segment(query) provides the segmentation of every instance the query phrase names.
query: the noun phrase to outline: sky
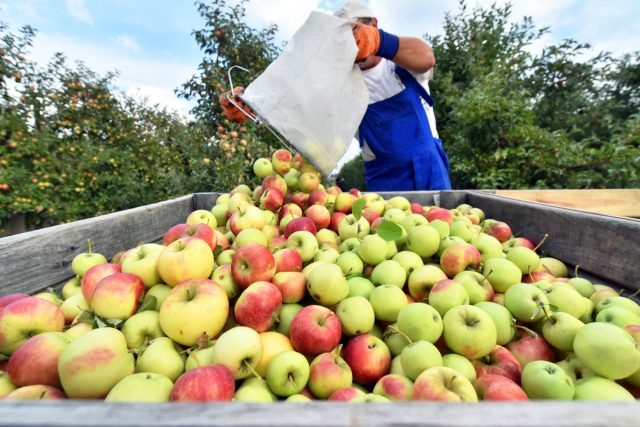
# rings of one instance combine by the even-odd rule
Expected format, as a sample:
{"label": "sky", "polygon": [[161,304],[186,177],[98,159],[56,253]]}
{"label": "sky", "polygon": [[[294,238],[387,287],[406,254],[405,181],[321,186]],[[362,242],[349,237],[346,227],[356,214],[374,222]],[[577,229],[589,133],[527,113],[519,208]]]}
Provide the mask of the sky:
{"label": "sky", "polygon": [[[62,52],[72,61],[81,61],[90,69],[101,74],[116,70],[120,74],[115,82],[120,89],[129,95],[162,105],[185,115],[192,104],[175,96],[174,90],[195,74],[203,57],[191,32],[204,27],[193,0],[0,0],[0,19],[14,32],[24,25],[30,25],[38,31],[29,57],[44,67],[56,52]],[[592,44],[594,53],[605,50],[617,56],[640,49],[640,0],[538,0],[534,1],[512,0],[512,19],[519,22],[525,16],[531,16],[537,28],[548,26],[551,32],[532,49],[538,49],[566,38]],[[378,17],[380,28],[395,34],[419,37],[426,33],[433,35],[442,34],[445,13],[458,13],[458,0],[364,0]],[[283,42],[289,39],[313,10],[335,11],[344,0],[250,0],[245,6],[247,10],[246,23],[255,28],[263,28],[274,22],[279,28],[278,39]],[[508,0],[467,0],[468,7],[506,4]],[[234,4],[238,0],[226,0]]]}

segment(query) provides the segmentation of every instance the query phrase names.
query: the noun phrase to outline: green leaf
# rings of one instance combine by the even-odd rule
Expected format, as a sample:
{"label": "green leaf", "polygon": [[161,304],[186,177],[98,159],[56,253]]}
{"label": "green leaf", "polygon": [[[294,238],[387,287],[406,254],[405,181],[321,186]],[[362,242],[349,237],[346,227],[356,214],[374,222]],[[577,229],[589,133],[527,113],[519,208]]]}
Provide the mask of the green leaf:
{"label": "green leaf", "polygon": [[99,317],[97,316],[95,316],[93,321],[94,325],[93,324],[94,329],[97,328],[99,328],[108,327],[109,325]]}
{"label": "green leaf", "polygon": [[150,295],[146,297],[142,303],[138,308],[136,312],[139,313],[145,311],[154,311],[157,305],[157,299],[154,295]]}
{"label": "green leaf", "polygon": [[362,214],[362,210],[366,204],[366,200],[363,198],[358,198],[354,203],[352,207],[352,213],[357,221],[358,220],[360,219]]}
{"label": "green leaf", "polygon": [[380,224],[376,229],[376,233],[386,241],[394,241],[402,237],[402,228],[397,224],[391,221],[383,220]]}

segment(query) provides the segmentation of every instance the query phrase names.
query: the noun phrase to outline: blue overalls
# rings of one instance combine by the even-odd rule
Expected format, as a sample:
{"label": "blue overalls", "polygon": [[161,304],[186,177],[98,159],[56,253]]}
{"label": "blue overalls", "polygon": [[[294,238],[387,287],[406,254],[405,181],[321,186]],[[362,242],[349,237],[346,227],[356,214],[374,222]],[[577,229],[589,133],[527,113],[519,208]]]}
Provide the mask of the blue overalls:
{"label": "blue overalls", "polygon": [[405,69],[396,65],[396,72],[405,86],[404,90],[390,98],[369,105],[359,128],[359,140],[361,148],[365,140],[377,158],[365,162],[365,171],[367,190],[375,192],[394,191],[444,190],[451,189],[448,158],[443,148],[441,140],[432,135],[427,116],[421,101],[422,97],[433,107],[433,100],[422,85]]}

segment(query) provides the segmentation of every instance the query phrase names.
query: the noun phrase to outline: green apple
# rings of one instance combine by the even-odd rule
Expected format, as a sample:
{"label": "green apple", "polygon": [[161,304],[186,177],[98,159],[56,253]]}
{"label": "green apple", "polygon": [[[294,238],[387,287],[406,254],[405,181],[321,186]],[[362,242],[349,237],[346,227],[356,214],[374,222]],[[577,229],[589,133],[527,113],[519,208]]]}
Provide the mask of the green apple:
{"label": "green apple", "polygon": [[546,271],[550,273],[557,278],[564,278],[568,277],[568,269],[565,263],[558,259],[551,257],[540,257],[540,264],[538,270]]}
{"label": "green apple", "polygon": [[151,297],[155,297],[156,304],[154,308],[155,311],[159,311],[162,304],[170,292],[172,288],[165,284],[157,284],[148,289],[145,294],[143,302]]}
{"label": "green apple", "polygon": [[353,296],[345,298],[339,302],[335,310],[336,314],[340,320],[343,333],[349,336],[357,335],[370,332],[374,326],[375,320],[375,314],[372,306],[368,299],[362,296]]}
{"label": "green apple", "polygon": [[159,315],[160,324],[164,333],[174,341],[185,346],[191,346],[196,344],[205,336],[209,338],[215,337],[222,329],[227,319],[229,311],[229,300],[224,290],[221,286],[209,279],[192,279],[184,282],[174,287],[168,295],[160,308]]}
{"label": "green apple", "polygon": [[603,309],[596,315],[595,320],[597,322],[604,322],[613,324],[622,328],[631,325],[640,325],[640,317],[627,309],[620,306],[608,306],[607,308]]}
{"label": "green apple", "polygon": [[396,322],[399,311],[408,304],[407,296],[404,293],[400,288],[394,285],[389,285],[385,284],[377,287],[371,292],[369,299],[377,320],[385,322]]}
{"label": "green apple", "polygon": [[469,303],[473,305],[474,304],[481,301],[492,301],[494,296],[494,291],[488,280],[480,273],[476,271],[466,270],[460,272],[454,276],[453,280],[461,284],[467,292],[469,296]]}
{"label": "green apple", "polygon": [[450,225],[445,221],[440,219],[436,219],[429,222],[429,225],[436,229],[440,235],[441,239],[443,239],[450,236]]}
{"label": "green apple", "polygon": [[476,373],[475,368],[473,364],[470,360],[463,356],[455,353],[450,353],[442,356],[443,366],[450,368],[461,374],[471,382],[475,381],[476,377]]}
{"label": "green apple", "polygon": [[609,307],[621,307],[626,309],[637,316],[640,316],[640,305],[630,298],[625,297],[621,296],[615,296],[613,297],[608,297],[601,300],[599,302],[595,308],[596,312],[600,312],[600,311]]}
{"label": "green apple", "polygon": [[90,331],[80,336],[68,344],[63,350],[58,361],[58,370],[61,382],[66,395],[71,399],[104,398],[115,385],[126,376],[134,373],[134,355],[128,351],[125,337],[119,330],[112,328],[99,328]]}
{"label": "green apple", "polygon": [[242,326],[236,326],[220,334],[213,348],[212,359],[214,363],[219,363],[225,365],[232,373],[235,379],[243,379],[253,375],[257,366],[261,360],[262,356],[262,343],[258,332],[248,327]]}
{"label": "green apple", "polygon": [[406,334],[402,333],[399,329],[396,322],[386,327],[383,336],[383,340],[389,349],[392,356],[399,355],[406,346],[411,342],[408,338]]}
{"label": "green apple", "polygon": [[401,222],[400,225],[409,233],[412,228],[418,225],[424,225],[428,224],[428,221],[423,215],[415,213],[411,213],[405,216]]}
{"label": "green apple", "polygon": [[309,379],[310,371],[310,367],[309,363],[304,355],[296,351],[285,351],[275,356],[268,365],[266,375],[266,380],[269,387],[276,395],[284,397],[299,393],[303,390]]}
{"label": "green apple", "polygon": [[529,274],[537,269],[540,264],[540,256],[533,250],[524,246],[517,246],[508,250],[505,258],[512,262],[519,268],[523,275]]}
{"label": "green apple", "polygon": [[445,315],[443,319],[443,333],[446,344],[453,351],[470,359],[478,359],[488,354],[493,350],[497,343],[497,332],[496,327],[492,319],[486,312],[479,308],[471,305],[460,305],[450,309]]}
{"label": "green apple", "polygon": [[61,293],[63,300],[65,300],[72,296],[76,294],[81,293],[81,279],[79,276],[75,276],[69,280],[62,286]]}
{"label": "green apple", "polygon": [[373,265],[377,265],[386,259],[387,247],[386,241],[378,234],[369,234],[364,237],[357,250],[358,255],[366,264]]}
{"label": "green apple", "polygon": [[399,262],[391,259],[383,261],[375,266],[372,271],[370,279],[374,285],[391,284],[400,288],[404,287],[407,277],[406,271]]}
{"label": "green apple", "polygon": [[578,277],[573,277],[568,280],[567,283],[574,287],[584,297],[588,298],[596,291],[591,281],[587,279]]}
{"label": "green apple", "polygon": [[314,261],[319,261],[332,264],[337,262],[337,260],[340,255],[337,249],[330,247],[325,247],[319,249],[316,253],[315,258],[314,256]]}
{"label": "green apple", "polygon": [[622,328],[609,323],[593,322],[583,326],[576,334],[573,348],[576,355],[586,366],[600,376],[613,380],[621,379],[629,376],[640,368],[640,353],[632,336]]}
{"label": "green apple", "polygon": [[245,379],[235,392],[233,399],[233,401],[238,402],[263,403],[271,403],[277,401],[277,396],[272,392],[264,379],[255,377]]}
{"label": "green apple", "polygon": [[338,226],[338,234],[343,241],[349,238],[357,237],[357,238],[362,240],[365,236],[369,235],[370,229],[370,225],[366,218],[361,217],[357,220],[353,214],[348,214],[339,221]]}
{"label": "green apple", "polygon": [[581,317],[584,313],[588,306],[587,298],[585,298],[571,286],[565,283],[560,282],[556,283],[552,283],[551,287],[546,295],[550,305],[555,306],[557,311],[565,312],[577,318]]}
{"label": "green apple", "polygon": [[424,340],[420,340],[411,343],[403,348],[401,355],[401,363],[402,369],[410,380],[415,380],[422,372],[429,368],[443,365],[442,356],[434,344]]}
{"label": "green apple", "polygon": [[407,286],[409,293],[414,300],[419,302],[427,300],[429,291],[437,282],[448,278],[444,271],[437,265],[433,264],[426,264],[415,269],[409,276],[407,282]]}
{"label": "green apple", "polygon": [[408,250],[414,252],[424,259],[428,258],[437,253],[440,243],[440,235],[436,229],[426,224],[424,225],[418,225],[412,228],[408,233],[406,245]]}
{"label": "green apple", "polygon": [[180,375],[185,372],[185,357],[181,348],[168,337],[159,337],[150,342],[148,346],[139,354],[136,360],[136,372],[148,372],[160,374],[175,382]]}
{"label": "green apple", "polygon": [[543,322],[542,329],[543,337],[555,348],[562,351],[572,351],[575,337],[577,333],[584,325],[584,323],[575,317],[565,312],[557,312],[548,316],[548,318]]}
{"label": "green apple", "polygon": [[405,270],[407,277],[408,278],[413,271],[414,271],[425,264],[422,259],[419,255],[411,251],[406,250],[396,253],[392,258],[393,260],[399,262],[400,264]]}
{"label": "green apple", "polygon": [[469,242],[476,247],[481,254],[482,262],[486,262],[488,259],[502,257],[503,251],[501,242],[494,237],[489,235],[485,233],[481,233]]}
{"label": "green apple", "polygon": [[478,398],[472,383],[463,375],[448,367],[441,366],[428,369],[421,373],[414,383],[414,387],[413,400],[445,401],[450,402],[477,402]]}
{"label": "green apple", "polygon": [[384,213],[383,215],[383,219],[387,221],[390,221],[395,223],[400,226],[402,222],[407,215],[407,213],[401,209],[395,208],[387,208]]}
{"label": "green apple", "polygon": [[291,321],[295,316],[303,307],[303,306],[297,303],[286,303],[282,305],[279,314],[278,319],[275,330],[289,337],[289,332]]}
{"label": "green apple", "polygon": [[482,273],[491,284],[495,292],[505,293],[511,286],[522,282],[522,272],[518,266],[511,261],[504,258],[492,258],[484,262]]}
{"label": "green apple", "polygon": [[312,270],[307,277],[307,289],[312,298],[320,304],[326,306],[331,306],[336,304],[348,296],[350,288],[341,268],[335,264],[322,263]]}
{"label": "green apple", "polygon": [[122,258],[121,265],[122,272],[126,272],[135,274],[140,277],[147,289],[161,282],[161,279],[157,269],[157,264],[160,254],[165,247],[163,244],[148,243],[142,244],[126,252]]}
{"label": "green apple", "polygon": [[173,388],[173,382],[168,378],[160,374],[152,373],[135,373],[122,378],[110,391],[104,399],[108,402],[168,402],[170,399],[170,395]]}
{"label": "green apple", "polygon": [[440,337],[443,330],[442,316],[431,306],[425,303],[417,302],[409,304],[402,308],[398,314],[397,319],[398,329],[412,341],[425,340],[434,344]]}
{"label": "green apple", "polygon": [[440,315],[444,316],[448,310],[458,305],[469,304],[469,295],[464,286],[454,280],[449,279],[445,279],[437,282],[432,288],[428,297],[428,304],[437,310]]}
{"label": "green apple", "polygon": [[137,350],[156,338],[165,336],[160,325],[159,314],[157,311],[148,310],[135,314],[124,322],[121,330],[126,339],[128,348]]}
{"label": "green apple", "polygon": [[213,364],[213,346],[207,346],[209,347],[197,348],[190,351],[185,361],[185,372],[189,371],[193,369]]}
{"label": "green apple", "polygon": [[609,379],[595,376],[576,381],[574,400],[609,401],[623,401],[636,402],[635,397],[627,390],[622,386],[614,381]]}
{"label": "green apple", "polygon": [[100,253],[96,253],[92,252],[91,240],[88,240],[88,252],[79,253],[73,257],[71,264],[71,270],[76,276],[83,277],[86,272],[92,267],[99,264],[103,264],[108,262],[106,257]]}
{"label": "green apple", "polygon": [[0,399],[4,398],[6,396],[13,391],[17,389],[17,388],[11,381],[8,374],[4,371],[0,370]]}
{"label": "green apple", "polygon": [[460,219],[463,217],[458,217],[457,216],[458,220],[454,220],[452,224],[450,224],[450,236],[458,237],[468,243],[474,239],[474,233],[472,229],[472,224],[468,221]]}
{"label": "green apple", "polygon": [[252,243],[256,243],[266,247],[268,242],[267,237],[261,230],[253,227],[246,227],[241,230],[237,233],[235,241],[234,240],[236,250],[248,244]]}
{"label": "green apple", "polygon": [[529,363],[522,369],[521,380],[522,387],[530,399],[543,400],[573,400],[575,392],[575,385],[571,378],[561,367],[554,363],[543,360],[538,360]]}
{"label": "green apple", "polygon": [[353,252],[357,254],[362,242],[359,238],[355,237],[351,237],[340,242],[338,249],[340,253],[349,252]]}
{"label": "green apple", "polygon": [[497,345],[505,345],[512,341],[515,336],[516,331],[515,324],[515,320],[509,310],[503,305],[490,301],[483,301],[473,304],[487,313],[492,319],[496,327],[497,335]]}
{"label": "green apple", "polygon": [[530,284],[520,283],[509,287],[505,293],[504,302],[505,305],[517,320],[527,323],[533,323],[543,319],[545,315],[544,308],[549,309],[549,302],[545,293],[537,287]]}
{"label": "green apple", "polygon": [[306,230],[298,230],[289,235],[286,245],[287,247],[296,249],[299,253],[304,264],[313,260],[318,250],[319,250],[318,243],[313,233]]}
{"label": "green apple", "polygon": [[368,299],[375,286],[370,280],[364,277],[359,276],[355,276],[348,279],[347,281],[349,285],[349,297],[356,296],[362,296]]}

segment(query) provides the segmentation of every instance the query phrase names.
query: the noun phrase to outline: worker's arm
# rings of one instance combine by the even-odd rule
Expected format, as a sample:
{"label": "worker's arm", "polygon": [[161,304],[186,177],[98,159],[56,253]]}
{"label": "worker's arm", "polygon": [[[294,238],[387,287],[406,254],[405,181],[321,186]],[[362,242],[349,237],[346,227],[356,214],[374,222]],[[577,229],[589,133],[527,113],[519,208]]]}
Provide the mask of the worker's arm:
{"label": "worker's arm", "polygon": [[355,61],[363,61],[373,55],[382,57],[391,60],[395,63],[408,70],[418,73],[425,73],[435,65],[435,59],[433,51],[429,45],[421,39],[413,37],[399,37],[379,29],[373,25],[359,24],[354,27],[354,37],[359,50]]}

